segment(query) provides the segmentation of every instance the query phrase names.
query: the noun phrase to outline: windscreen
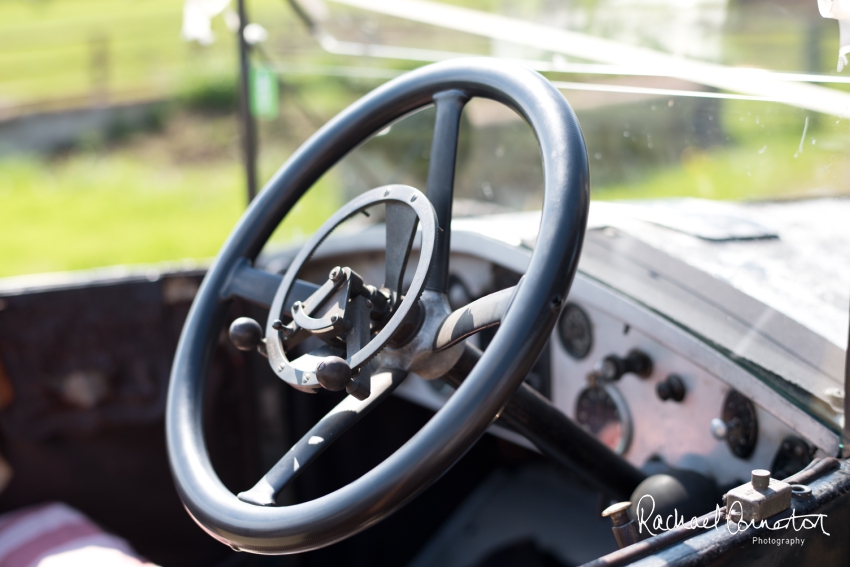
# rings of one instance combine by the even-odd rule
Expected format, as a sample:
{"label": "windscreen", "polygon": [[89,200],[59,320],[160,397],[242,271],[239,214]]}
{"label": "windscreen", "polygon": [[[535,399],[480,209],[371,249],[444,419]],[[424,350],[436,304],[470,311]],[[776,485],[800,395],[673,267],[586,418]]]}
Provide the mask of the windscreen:
{"label": "windscreen", "polygon": [[[750,2],[658,0],[628,0],[560,2],[403,2],[386,3],[349,1],[319,3],[300,0],[303,48],[293,57],[294,29],[265,44],[270,64],[295,91],[310,92],[319,84],[341,84],[366,90],[404,71],[429,62],[468,54],[508,58],[541,72],[559,88],[576,112],[586,136],[594,199],[638,199],[688,197],[720,200],[791,199],[846,194],[849,101],[848,77],[837,73],[838,23],[821,17],[815,2]],[[474,100],[466,109],[458,164],[457,197],[480,205],[462,204],[457,213],[535,209],[541,205],[542,180],[534,137],[517,114],[493,102]],[[340,182],[346,193],[357,192],[376,183],[405,181],[423,187],[434,115],[427,110],[393,126],[346,160]],[[295,106],[309,102],[292,97]]]}
{"label": "windscreen", "polygon": [[[838,72],[839,23],[820,17],[816,2],[759,2],[632,0],[565,2],[404,2],[385,3],[346,0],[321,4],[303,2],[306,48],[297,61],[268,59],[295,91],[307,92],[318,84],[342,84],[367,89],[424,63],[466,55],[497,56],[542,72],[575,110],[587,143],[592,199],[628,206],[617,209],[652,222],[652,236],[642,235],[653,246],[760,301],[764,316],[739,340],[718,342],[725,353],[834,428],[840,424],[843,353],[847,340],[850,271],[834,243],[850,241],[842,232],[850,167],[850,78]],[[468,104],[463,114],[455,188],[454,217],[540,210],[544,183],[535,136],[519,115],[496,102],[477,99]],[[390,126],[346,158],[327,178],[341,200],[384,183],[405,183],[425,188],[434,116],[428,108]],[[769,328],[776,315],[793,321],[808,338],[800,348],[787,344],[787,355],[804,359],[798,367],[754,356],[754,343],[775,341]],[[758,228],[741,236],[741,223]],[[687,226],[696,214],[702,227]]]}

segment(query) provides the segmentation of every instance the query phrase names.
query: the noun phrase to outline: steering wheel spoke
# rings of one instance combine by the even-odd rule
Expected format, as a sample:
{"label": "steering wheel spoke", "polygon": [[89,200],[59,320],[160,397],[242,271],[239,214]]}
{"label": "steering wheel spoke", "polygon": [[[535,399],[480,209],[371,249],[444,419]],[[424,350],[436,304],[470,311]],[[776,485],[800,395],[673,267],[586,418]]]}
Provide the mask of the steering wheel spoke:
{"label": "steering wheel spoke", "polygon": [[[351,356],[365,348],[371,339],[370,322],[370,310],[367,306],[367,300],[361,296],[353,298],[350,320],[351,329],[346,338],[346,347]],[[368,362],[359,368],[359,372],[346,387],[347,393],[360,400],[365,400],[370,396],[371,388],[371,369]]]}
{"label": "steering wheel spoke", "polygon": [[447,291],[450,244],[450,236],[455,172],[461,114],[464,106],[470,97],[465,92],[458,90],[450,90],[437,93],[433,98],[436,108],[436,119],[430,155],[426,194],[434,207],[437,216],[438,232],[433,263],[426,287],[431,290],[441,292]]}
{"label": "steering wheel spoke", "polygon": [[[283,276],[267,272],[253,267],[248,260],[243,258],[235,266],[222,293],[222,297],[226,299],[234,297],[239,297],[264,308],[269,308],[280,285],[283,280]],[[305,301],[318,290],[320,286],[304,280],[296,280],[293,285],[290,294],[292,301],[290,305],[296,301]],[[290,316],[288,307],[284,314]]]}
{"label": "steering wheel spoke", "polygon": [[395,202],[386,202],[386,271],[384,287],[390,292],[391,311],[395,308],[401,295],[404,277],[408,260],[415,237],[418,224],[418,216],[414,210],[403,204]]}
{"label": "steering wheel spoke", "polygon": [[[504,407],[498,421],[519,433],[537,446],[543,454],[585,479],[590,485],[595,486],[603,493],[618,499],[627,500],[638,485],[646,479],[646,475],[566,416],[549,400],[526,383],[522,383]],[[483,355],[479,349],[467,344],[458,362],[443,378],[452,387],[459,388]]]}
{"label": "steering wheel spoke", "polygon": [[261,506],[276,506],[275,500],[280,491],[300,473],[302,469],[310,463],[348,429],[384,399],[403,381],[407,374],[397,370],[379,372],[371,378],[372,391],[370,395],[361,401],[350,394],[328,413],[295,444],[269,471],[256,485],[247,491],[237,494],[241,501]]}
{"label": "steering wheel spoke", "polygon": [[506,313],[516,293],[518,286],[514,286],[493,293],[478,299],[448,315],[441,325],[435,340],[434,351],[439,352],[457,344],[469,337],[485,329],[499,325]]}

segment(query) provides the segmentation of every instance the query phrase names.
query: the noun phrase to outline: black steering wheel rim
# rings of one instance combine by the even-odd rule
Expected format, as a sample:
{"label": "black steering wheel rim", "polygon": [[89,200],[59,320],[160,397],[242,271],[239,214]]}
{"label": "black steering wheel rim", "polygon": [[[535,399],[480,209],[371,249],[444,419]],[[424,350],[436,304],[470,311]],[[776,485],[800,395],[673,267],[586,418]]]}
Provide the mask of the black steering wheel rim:
{"label": "black steering wheel rim", "polygon": [[[312,136],[282,167],[246,211],[215,260],[199,290],[183,328],[172,370],[166,413],[166,429],[170,464],[178,492],[191,516],[213,537],[238,549],[266,554],[297,553],[329,545],[364,529],[386,517],[423,490],[455,463],[490,425],[545,346],[576,271],[585,230],[589,200],[589,177],[586,150],[578,121],[564,97],[542,76],[522,67],[500,61],[479,58],[454,60],[427,66],[386,83],[348,108]],[[246,259],[253,262],[278,223],[320,176],[361,142],[410,112],[432,104],[436,94],[452,90],[501,102],[518,112],[530,125],[540,146],[545,178],[543,211],[538,239],[524,281],[491,344],[466,381],[432,419],[400,449],[361,478],[336,491],[312,501],[285,507],[261,507],[241,502],[220,482],[211,465],[203,436],[202,402],[206,372],[229,302],[222,294],[235,267]]]}

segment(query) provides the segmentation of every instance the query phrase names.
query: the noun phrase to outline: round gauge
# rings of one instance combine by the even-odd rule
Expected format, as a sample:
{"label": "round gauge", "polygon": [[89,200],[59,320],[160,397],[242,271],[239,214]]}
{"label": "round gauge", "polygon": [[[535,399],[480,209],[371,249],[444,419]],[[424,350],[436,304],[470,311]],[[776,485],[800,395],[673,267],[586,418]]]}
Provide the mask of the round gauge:
{"label": "round gauge", "polygon": [[558,332],[562,343],[565,349],[573,358],[582,359],[588,355],[591,349],[593,340],[592,328],[590,320],[586,313],[574,303],[567,303],[565,307],[558,323]]}
{"label": "round gauge", "polygon": [[751,401],[737,391],[731,390],[725,399],[722,412],[722,419],[725,423],[727,428],[726,441],[732,453],[739,458],[746,459],[753,453],[758,439],[758,422],[755,407]]}
{"label": "round gauge", "polygon": [[619,391],[611,385],[586,387],[578,396],[575,413],[578,423],[591,433],[604,444],[619,454],[623,454],[628,448],[631,438],[631,421],[625,401]]}

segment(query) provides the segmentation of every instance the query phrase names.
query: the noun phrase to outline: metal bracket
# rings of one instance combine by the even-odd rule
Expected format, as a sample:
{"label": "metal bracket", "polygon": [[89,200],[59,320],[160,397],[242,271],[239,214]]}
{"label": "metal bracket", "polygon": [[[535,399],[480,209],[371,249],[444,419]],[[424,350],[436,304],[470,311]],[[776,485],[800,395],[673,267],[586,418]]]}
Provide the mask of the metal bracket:
{"label": "metal bracket", "polygon": [[776,479],[771,478],[769,471],[758,469],[752,472],[752,478],[751,482],[732,489],[726,495],[727,518],[729,522],[737,522],[742,521],[746,523],[757,522],[782,512],[791,506],[791,485]]}

